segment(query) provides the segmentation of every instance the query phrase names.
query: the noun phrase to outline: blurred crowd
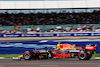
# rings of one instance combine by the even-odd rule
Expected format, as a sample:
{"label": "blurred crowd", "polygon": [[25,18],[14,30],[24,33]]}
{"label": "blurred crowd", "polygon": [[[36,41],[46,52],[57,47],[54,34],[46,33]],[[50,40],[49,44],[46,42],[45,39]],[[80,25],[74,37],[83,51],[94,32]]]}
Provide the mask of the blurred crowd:
{"label": "blurred crowd", "polygon": [[[76,12],[70,13],[38,13],[34,14],[36,13],[25,14],[21,13],[17,14],[10,14],[6,12],[3,14],[4,13],[0,13],[0,26],[15,26],[19,25],[18,29],[22,24],[23,25],[34,25],[32,26],[37,25],[58,25],[73,24],[79,24],[77,28],[76,29],[70,28],[72,27],[68,27],[62,28],[64,27],[58,26],[55,30],[54,28],[48,29],[40,29],[39,27],[35,29],[27,28],[27,30],[17,30],[17,29],[15,30],[2,30],[2,28],[0,28],[0,34],[26,34],[41,33],[46,33],[50,32],[48,33],[53,32],[51,33],[55,32],[53,33],[60,32],[100,32],[100,28],[95,28],[94,29],[93,24],[100,24],[100,10],[98,11],[94,10],[93,12],[89,13],[90,12],[86,12],[74,13]],[[91,25],[87,28],[86,24],[87,24]],[[81,25],[82,24],[84,25]]]}
{"label": "blurred crowd", "polygon": [[3,26],[9,26],[24,25],[50,25],[65,24],[100,24],[100,17],[99,19],[100,15],[100,10],[98,11],[94,10],[96,11],[91,12],[93,13],[86,12],[76,13],[72,12],[74,13],[39,13],[33,14],[35,13],[25,14],[21,13],[17,14],[8,14],[6,11],[5,14],[1,13],[0,14],[0,25]]}
{"label": "blurred crowd", "polygon": [[75,32],[100,32],[100,28],[95,28],[94,29],[93,24],[89,24],[89,27],[87,28],[86,24],[82,25],[79,24],[77,28],[75,29],[74,29],[70,27],[62,28],[64,27],[58,26],[54,29],[55,28],[47,29],[43,30],[45,29],[40,29],[39,27],[35,28],[37,29],[27,28],[27,30],[4,30],[0,29],[0,34],[28,34],[41,33],[62,33]]}

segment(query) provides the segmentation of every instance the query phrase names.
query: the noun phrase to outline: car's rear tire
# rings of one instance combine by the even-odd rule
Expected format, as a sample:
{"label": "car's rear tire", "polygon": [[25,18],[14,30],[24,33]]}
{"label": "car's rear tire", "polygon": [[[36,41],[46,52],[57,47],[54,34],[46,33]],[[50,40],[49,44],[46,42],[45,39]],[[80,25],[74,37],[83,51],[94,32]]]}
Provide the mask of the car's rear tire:
{"label": "car's rear tire", "polygon": [[27,51],[23,53],[23,56],[24,60],[31,60],[32,58],[32,53],[28,51]]}
{"label": "car's rear tire", "polygon": [[86,60],[89,60],[92,56],[92,52],[90,51],[84,51],[87,53],[87,57]]}
{"label": "car's rear tire", "polygon": [[87,57],[87,53],[84,51],[82,51],[78,53],[78,56],[79,60],[85,60]]}
{"label": "car's rear tire", "polygon": [[88,54],[86,60],[89,60],[92,56],[92,54]]}

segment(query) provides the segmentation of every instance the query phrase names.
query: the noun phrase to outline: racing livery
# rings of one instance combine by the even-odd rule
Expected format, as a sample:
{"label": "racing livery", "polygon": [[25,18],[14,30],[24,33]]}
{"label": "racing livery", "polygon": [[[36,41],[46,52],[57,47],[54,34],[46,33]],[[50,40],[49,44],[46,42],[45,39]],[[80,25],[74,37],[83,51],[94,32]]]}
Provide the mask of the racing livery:
{"label": "racing livery", "polygon": [[93,56],[91,55],[95,53],[94,52],[96,49],[97,45],[91,44],[87,44],[84,49],[80,46],[75,46],[75,44],[71,45],[72,44],[62,44],[58,43],[57,45],[58,46],[53,48],[51,47],[46,47],[42,50],[37,50],[29,51],[25,51],[22,56],[19,57],[22,58],[25,60],[29,60],[33,59],[34,60],[39,59],[37,60],[43,59],[58,58],[74,58],[78,57],[80,61],[81,60],[88,60]]}

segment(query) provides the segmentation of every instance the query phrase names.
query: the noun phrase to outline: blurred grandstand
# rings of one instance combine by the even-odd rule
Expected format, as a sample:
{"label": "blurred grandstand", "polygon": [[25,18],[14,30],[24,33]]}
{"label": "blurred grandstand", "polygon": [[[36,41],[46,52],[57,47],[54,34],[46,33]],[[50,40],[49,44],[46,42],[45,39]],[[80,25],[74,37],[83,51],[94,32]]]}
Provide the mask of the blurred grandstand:
{"label": "blurred grandstand", "polygon": [[[67,1],[68,0],[37,0],[39,1],[31,0],[30,1],[24,0],[14,0],[16,1],[10,0],[0,0],[1,5],[0,12],[0,34],[27,34],[42,33],[46,33],[53,32],[51,33],[62,32],[94,32],[100,32],[100,13],[99,4],[100,2],[98,0],[94,0],[80,1],[74,0],[76,1],[71,0]],[[95,5],[92,3],[96,3]],[[51,4],[52,2],[52,6]],[[11,5],[12,4],[14,5]],[[23,5],[25,6],[22,6]]]}
{"label": "blurred grandstand", "polygon": [[62,25],[67,24],[99,24],[100,22],[100,17],[99,19],[100,15],[100,10],[96,11],[95,9],[94,11],[90,13],[88,12],[84,12],[74,13],[76,12],[70,13],[34,13],[36,14],[32,13],[26,14],[22,13],[16,14],[10,14],[6,12],[4,13],[6,14],[2,14],[1,12],[0,17],[0,25],[5,26],[9,26],[24,25],[45,25],[43,24],[48,25],[53,25],[64,24]]}
{"label": "blurred grandstand", "polygon": [[54,12],[50,13],[30,13],[26,14],[22,13],[14,14],[13,13],[9,14],[8,12],[2,13],[0,15],[0,34],[29,34],[38,33],[43,32],[41,33],[56,32],[100,32],[100,26],[99,28],[100,24],[99,26],[100,22],[100,10],[95,10],[92,12],[82,12],[74,13],[76,12],[68,13],[70,12],[64,13],[59,12],[61,13]]}

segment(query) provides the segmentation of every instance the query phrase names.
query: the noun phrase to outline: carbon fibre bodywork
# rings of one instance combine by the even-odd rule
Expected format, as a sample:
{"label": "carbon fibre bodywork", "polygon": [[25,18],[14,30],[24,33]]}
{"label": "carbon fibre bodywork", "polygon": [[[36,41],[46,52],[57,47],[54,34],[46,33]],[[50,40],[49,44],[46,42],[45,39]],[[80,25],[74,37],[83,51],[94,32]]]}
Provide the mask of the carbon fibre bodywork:
{"label": "carbon fibre bodywork", "polygon": [[56,49],[53,48],[52,51],[50,48],[46,47],[42,50],[25,51],[26,52],[24,52],[22,57],[26,60],[35,59],[35,60],[38,59],[43,59],[56,58],[76,58],[77,57],[81,60],[89,60],[96,49],[97,46],[91,44],[85,45],[87,46],[83,49],[82,47],[68,44],[58,44]]}

